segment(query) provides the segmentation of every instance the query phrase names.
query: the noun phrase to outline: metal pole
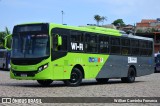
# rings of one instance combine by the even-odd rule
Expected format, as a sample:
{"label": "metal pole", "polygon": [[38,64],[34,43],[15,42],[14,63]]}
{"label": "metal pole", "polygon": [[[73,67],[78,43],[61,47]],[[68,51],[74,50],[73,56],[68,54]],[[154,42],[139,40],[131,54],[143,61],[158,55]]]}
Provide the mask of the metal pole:
{"label": "metal pole", "polygon": [[63,10],[61,11],[62,15],[62,26],[63,24],[63,14],[64,14]]}

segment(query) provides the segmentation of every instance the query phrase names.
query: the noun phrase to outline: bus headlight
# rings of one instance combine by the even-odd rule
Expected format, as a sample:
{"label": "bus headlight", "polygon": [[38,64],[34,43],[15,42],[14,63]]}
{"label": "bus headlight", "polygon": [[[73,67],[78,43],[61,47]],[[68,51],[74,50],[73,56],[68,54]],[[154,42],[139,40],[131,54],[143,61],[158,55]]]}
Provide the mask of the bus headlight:
{"label": "bus headlight", "polygon": [[39,72],[47,68],[48,67],[48,63],[44,65],[43,65],[38,68],[38,72]]}

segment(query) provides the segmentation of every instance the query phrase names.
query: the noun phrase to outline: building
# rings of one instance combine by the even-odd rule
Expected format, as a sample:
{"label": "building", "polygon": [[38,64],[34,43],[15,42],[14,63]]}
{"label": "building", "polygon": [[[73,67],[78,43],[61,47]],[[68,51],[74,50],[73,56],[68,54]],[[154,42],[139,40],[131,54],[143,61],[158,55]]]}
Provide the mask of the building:
{"label": "building", "polygon": [[153,38],[155,43],[154,47],[155,49],[155,53],[159,52],[160,50],[160,18],[156,18],[158,19],[142,19],[141,22],[137,23],[136,26],[136,35],[141,36]]}
{"label": "building", "polygon": [[117,29],[115,28],[117,27],[112,24],[109,24],[105,25],[100,26],[106,28]]}
{"label": "building", "polygon": [[120,30],[122,30],[129,34],[131,33],[134,34],[134,32],[135,26],[128,24],[130,25],[127,25],[121,28]]}

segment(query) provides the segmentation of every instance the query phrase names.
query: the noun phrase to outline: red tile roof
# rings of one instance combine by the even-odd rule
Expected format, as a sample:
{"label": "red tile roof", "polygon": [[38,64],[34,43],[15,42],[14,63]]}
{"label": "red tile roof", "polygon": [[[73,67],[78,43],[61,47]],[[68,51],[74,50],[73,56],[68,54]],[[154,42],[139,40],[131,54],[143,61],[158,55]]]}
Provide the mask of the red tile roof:
{"label": "red tile roof", "polygon": [[151,19],[142,19],[141,23],[152,23],[157,22],[157,20]]}

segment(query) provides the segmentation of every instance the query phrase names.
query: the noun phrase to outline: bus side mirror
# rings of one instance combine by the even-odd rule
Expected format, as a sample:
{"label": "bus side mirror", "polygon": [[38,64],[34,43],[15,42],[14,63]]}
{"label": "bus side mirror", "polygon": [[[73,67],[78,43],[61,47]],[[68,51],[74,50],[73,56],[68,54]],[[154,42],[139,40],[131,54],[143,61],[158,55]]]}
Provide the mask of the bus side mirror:
{"label": "bus side mirror", "polygon": [[11,50],[11,45],[12,39],[12,35],[7,35],[5,38],[4,47],[5,49],[10,50]]}
{"label": "bus side mirror", "polygon": [[61,46],[62,44],[62,38],[59,34],[58,36],[58,46]]}

